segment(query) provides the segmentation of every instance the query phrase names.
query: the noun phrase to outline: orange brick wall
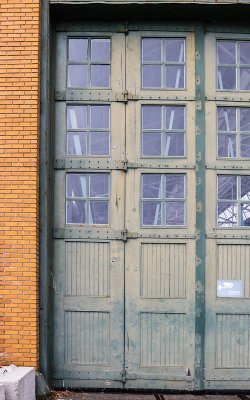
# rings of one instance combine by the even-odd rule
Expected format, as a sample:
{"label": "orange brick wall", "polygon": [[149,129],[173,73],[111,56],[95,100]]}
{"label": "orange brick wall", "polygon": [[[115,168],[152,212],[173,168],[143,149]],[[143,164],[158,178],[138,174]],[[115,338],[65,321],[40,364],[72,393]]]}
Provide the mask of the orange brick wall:
{"label": "orange brick wall", "polygon": [[38,291],[38,203],[39,151],[39,71],[40,41],[40,0],[0,0],[0,364],[13,364],[38,367],[39,360]]}

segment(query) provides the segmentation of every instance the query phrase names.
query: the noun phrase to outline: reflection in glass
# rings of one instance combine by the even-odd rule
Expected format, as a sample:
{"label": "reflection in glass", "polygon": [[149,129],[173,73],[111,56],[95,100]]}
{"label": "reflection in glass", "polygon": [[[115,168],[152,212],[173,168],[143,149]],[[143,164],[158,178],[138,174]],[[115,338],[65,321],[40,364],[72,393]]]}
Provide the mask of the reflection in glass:
{"label": "reflection in glass", "polygon": [[249,135],[243,134],[245,135],[241,135],[240,140],[240,156],[246,158],[250,158],[250,135]]}
{"label": "reflection in glass", "polygon": [[109,218],[109,211],[108,209],[109,205],[108,201],[90,201],[89,218],[89,223],[92,224],[97,224],[104,225],[108,224]]}
{"label": "reflection in glass", "polygon": [[170,225],[175,226],[180,225],[178,226],[185,225],[185,207],[184,202],[167,202],[166,205],[166,225]]}
{"label": "reflection in glass", "polygon": [[68,75],[67,86],[69,87],[76,88],[80,88],[87,87],[87,65],[76,65],[72,64],[74,65],[68,65]]}
{"label": "reflection in glass", "polygon": [[91,106],[90,109],[90,125],[91,129],[109,129],[110,125],[110,106]]}
{"label": "reflection in glass", "polygon": [[249,132],[250,132],[250,108],[240,108],[240,131]]}
{"label": "reflection in glass", "polygon": [[142,72],[142,86],[145,88],[160,88],[162,87],[162,83],[161,74],[162,76],[161,69],[162,69],[161,65],[143,65]]}
{"label": "reflection in glass", "polygon": [[241,226],[250,226],[250,205],[249,203],[247,204],[241,204]]}
{"label": "reflection in glass", "polygon": [[237,205],[238,204],[234,203],[222,202],[224,203],[218,203],[218,210],[217,225],[221,227],[230,227],[237,226]]}
{"label": "reflection in glass", "polygon": [[142,155],[145,156],[161,156],[161,133],[143,133],[142,138]]}
{"label": "reflection in glass", "polygon": [[166,88],[172,88],[176,89],[179,88],[183,88],[185,87],[184,76],[184,66],[182,65],[178,66],[174,65],[166,65],[165,71],[166,77]]}
{"label": "reflection in glass", "polygon": [[241,179],[241,200],[250,201],[250,176],[242,176]]}
{"label": "reflection in glass", "polygon": [[67,135],[67,154],[70,155],[86,155],[86,132],[68,132]]}
{"label": "reflection in glass", "polygon": [[185,154],[185,148],[184,150],[185,142],[185,135],[180,133],[169,133],[164,136],[166,136],[165,147],[165,156],[172,157],[183,157]]}
{"label": "reflection in glass", "polygon": [[175,107],[168,106],[165,108],[166,112],[166,129],[169,130],[184,130],[185,128],[185,107],[181,106]]}
{"label": "reflection in glass", "polygon": [[109,174],[101,174],[95,173],[97,174],[91,174],[89,175],[90,183],[90,197],[93,198],[101,197],[105,198],[109,197]]}
{"label": "reflection in glass", "polygon": [[229,158],[236,157],[236,135],[224,134],[219,134],[218,137],[218,157],[225,157]]}
{"label": "reflection in glass", "polygon": [[109,155],[109,132],[90,132],[90,154],[93,155]]}
{"label": "reflection in glass", "polygon": [[219,175],[218,178],[218,199],[221,200],[236,200],[237,198],[237,177],[233,176]]}
{"label": "reflection in glass", "polygon": [[67,128],[70,129],[86,129],[87,125],[87,106],[67,106]]}
{"label": "reflection in glass", "polygon": [[66,215],[67,215],[66,219],[66,223],[70,223],[85,224],[86,222],[86,201],[76,200],[67,200],[66,205]]}
{"label": "reflection in glass", "polygon": [[160,39],[148,38],[150,39],[143,39],[142,42],[142,59],[144,62],[151,61],[155,61],[161,62],[162,58],[161,54],[162,52],[161,47],[162,49],[162,40]]}
{"label": "reflection in glass", "polygon": [[66,185],[66,193],[67,197],[73,197],[86,198],[86,174],[78,174],[74,173],[76,174],[67,174]]}
{"label": "reflection in glass", "polygon": [[236,108],[234,107],[218,107],[217,109],[218,131],[236,131]]}
{"label": "reflection in glass", "polygon": [[169,62],[184,62],[185,60],[185,40],[183,39],[177,39],[173,38],[175,39],[166,39],[165,42],[165,53],[166,61]]}
{"label": "reflection in glass", "polygon": [[250,42],[246,42],[242,41],[243,42],[239,42],[240,52],[240,64],[250,65]]}
{"label": "reflection in glass", "polygon": [[167,174],[166,177],[166,198],[169,199],[184,199],[185,197],[184,190],[185,192],[185,186],[184,182],[185,178],[184,175],[171,174]]}
{"label": "reflection in glass", "polygon": [[142,188],[143,198],[161,198],[162,196],[162,191],[161,184],[162,178],[161,180],[161,175],[157,174],[144,174],[142,177]]}
{"label": "reflection in glass", "polygon": [[236,42],[234,41],[229,41],[226,40],[222,41],[217,41],[217,63],[220,64],[236,64]]}
{"label": "reflection in glass", "polygon": [[240,71],[240,90],[250,90],[250,68],[242,68],[241,66]]}
{"label": "reflection in glass", "polygon": [[217,68],[217,88],[221,90],[235,90],[236,88],[236,67],[228,67],[221,66]]}
{"label": "reflection in glass", "polygon": [[158,129],[162,129],[162,107],[160,106],[143,106],[142,109],[142,128],[146,130],[147,129],[157,130]]}
{"label": "reflection in glass", "polygon": [[161,225],[161,203],[159,202],[143,202],[142,205],[142,221],[143,225]]}

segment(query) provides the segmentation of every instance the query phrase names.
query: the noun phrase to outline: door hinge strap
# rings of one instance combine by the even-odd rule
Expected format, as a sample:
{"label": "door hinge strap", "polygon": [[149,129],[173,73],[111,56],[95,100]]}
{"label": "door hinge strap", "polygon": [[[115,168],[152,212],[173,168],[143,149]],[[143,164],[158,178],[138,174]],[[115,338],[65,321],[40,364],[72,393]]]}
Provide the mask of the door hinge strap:
{"label": "door hinge strap", "polygon": [[87,170],[91,169],[102,170],[121,170],[125,172],[129,169],[134,169],[138,168],[138,163],[131,163],[126,159],[121,161],[100,159],[99,160],[84,158],[80,159],[66,158],[60,159],[54,159],[54,169],[83,169]]}
{"label": "door hinge strap", "polygon": [[126,370],[125,369],[121,371],[120,374],[120,378],[123,383],[125,383],[127,379],[126,374]]}
{"label": "door hinge strap", "polygon": [[127,102],[133,100],[131,101],[136,101],[140,98],[138,96],[134,94],[131,94],[126,90],[120,93],[116,93],[116,97],[115,98],[117,102],[124,102],[126,104]]}

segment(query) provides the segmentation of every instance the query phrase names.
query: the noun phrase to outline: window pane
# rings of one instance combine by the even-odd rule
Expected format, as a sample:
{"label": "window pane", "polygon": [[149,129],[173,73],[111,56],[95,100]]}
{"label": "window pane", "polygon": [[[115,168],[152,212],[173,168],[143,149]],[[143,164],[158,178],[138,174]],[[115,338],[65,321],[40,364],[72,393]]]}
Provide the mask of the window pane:
{"label": "window pane", "polygon": [[161,134],[159,133],[143,133],[142,138],[142,155],[145,156],[161,156]]}
{"label": "window pane", "polygon": [[241,204],[241,226],[250,226],[250,204]]}
{"label": "window pane", "polygon": [[175,156],[177,157],[181,157],[185,155],[184,145],[185,141],[185,135],[180,133],[168,133],[170,134],[166,134],[165,154],[165,155],[171,157]]}
{"label": "window pane", "polygon": [[86,175],[84,174],[67,174],[66,185],[66,196],[69,197],[79,197],[86,198]]}
{"label": "window pane", "polygon": [[236,64],[236,42],[234,41],[217,41],[217,60],[218,64]]}
{"label": "window pane", "polygon": [[246,64],[250,65],[250,42],[241,42],[239,43],[240,49],[240,64]]}
{"label": "window pane", "polygon": [[89,219],[89,223],[92,224],[108,224],[109,222],[109,211],[108,209],[109,205],[108,201],[90,201]]}
{"label": "window pane", "polygon": [[250,158],[250,135],[241,135],[240,138],[240,147],[241,157]]}
{"label": "window pane", "polygon": [[91,61],[98,62],[109,62],[110,60],[110,39],[92,39],[91,42]]}
{"label": "window pane", "polygon": [[185,223],[185,204],[182,202],[167,202],[166,205],[166,225],[175,225],[173,226],[180,225],[184,225]]}
{"label": "window pane", "polygon": [[177,199],[181,199],[185,198],[184,190],[185,192],[184,179],[185,179],[184,175],[179,175],[173,174],[171,175],[166,175],[166,198],[169,199],[173,198]]}
{"label": "window pane", "polygon": [[184,66],[175,66],[167,65],[166,68],[166,88],[176,88],[174,89],[180,88],[184,88]]}
{"label": "window pane", "polygon": [[109,174],[92,174],[89,176],[90,182],[90,197],[93,198],[101,197],[105,198],[109,197]]}
{"label": "window pane", "polygon": [[91,129],[109,129],[110,127],[110,106],[91,106],[90,109],[90,125]]}
{"label": "window pane", "polygon": [[169,130],[184,130],[185,128],[185,116],[184,118],[185,112],[185,108],[181,106],[177,107],[169,107],[167,106],[165,110],[166,110],[166,129]]}
{"label": "window pane", "polygon": [[221,175],[219,176],[218,177],[218,199],[221,200],[236,200],[237,198],[237,177],[235,176],[229,176]]}
{"label": "window pane", "polygon": [[240,131],[250,132],[250,108],[240,108]]}
{"label": "window pane", "polygon": [[250,201],[250,176],[242,176],[241,179],[241,200]]}
{"label": "window pane", "polygon": [[225,227],[230,227],[237,226],[237,204],[233,203],[218,203],[218,217],[217,222],[218,226]]}
{"label": "window pane", "polygon": [[67,154],[70,155],[86,155],[86,132],[68,132],[67,135]]}
{"label": "window pane", "polygon": [[142,70],[142,86],[145,88],[161,88],[162,84],[161,78],[161,74],[162,66],[160,65],[143,65]]}
{"label": "window pane", "polygon": [[69,39],[69,48],[68,57],[69,61],[78,62],[83,62],[87,61],[87,56],[88,40],[86,39]]}
{"label": "window pane", "polygon": [[160,106],[143,106],[142,109],[142,126],[143,130],[148,129],[156,130],[157,129],[162,129],[162,107]]}
{"label": "window pane", "polygon": [[223,134],[219,134],[218,137],[218,157],[236,157],[236,135]]}
{"label": "window pane", "polygon": [[243,90],[250,90],[250,68],[240,68],[240,89]]}
{"label": "window pane", "polygon": [[108,65],[91,65],[91,86],[94,87],[109,87],[110,83],[110,66]]}
{"label": "window pane", "polygon": [[68,223],[72,223],[85,224],[86,222],[86,203],[85,201],[77,200],[67,200],[66,205],[66,210],[67,208],[66,215],[67,213],[66,222]]}
{"label": "window pane", "polygon": [[67,129],[86,129],[87,125],[87,107],[85,106],[67,106]]}
{"label": "window pane", "polygon": [[166,62],[184,62],[185,60],[185,40],[183,39],[166,39],[165,42],[165,48]]}
{"label": "window pane", "polygon": [[236,108],[234,107],[219,107],[218,106],[217,111],[218,131],[236,131]]}
{"label": "window pane", "polygon": [[80,88],[87,87],[87,65],[68,65],[68,87]]}
{"label": "window pane", "polygon": [[159,202],[143,202],[142,207],[142,216],[143,214],[142,223],[144,225],[161,225],[161,203]]}
{"label": "window pane", "polygon": [[221,90],[235,90],[236,88],[236,68],[232,67],[218,67],[217,72],[217,88]]}
{"label": "window pane", "polygon": [[160,39],[143,39],[142,42],[142,58],[143,62],[152,61],[158,62],[157,61],[161,62],[162,58],[161,53],[162,53],[161,46],[162,40]]}
{"label": "window pane", "polygon": [[160,198],[162,197],[161,180],[161,175],[151,174],[144,174],[146,175],[142,175],[142,186],[143,198]]}
{"label": "window pane", "polygon": [[109,155],[109,132],[90,132],[90,154],[93,155]]}

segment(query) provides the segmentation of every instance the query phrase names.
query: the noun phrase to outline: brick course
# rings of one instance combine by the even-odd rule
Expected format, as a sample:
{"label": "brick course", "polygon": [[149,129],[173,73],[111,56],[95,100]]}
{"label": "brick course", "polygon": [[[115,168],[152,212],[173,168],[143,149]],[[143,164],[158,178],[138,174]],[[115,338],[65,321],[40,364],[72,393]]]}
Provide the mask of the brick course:
{"label": "brick course", "polygon": [[38,268],[38,212],[39,144],[39,101],[40,37],[40,19],[41,9],[40,0],[0,0],[0,151],[0,364],[12,364],[38,367],[39,361],[39,345]]}

